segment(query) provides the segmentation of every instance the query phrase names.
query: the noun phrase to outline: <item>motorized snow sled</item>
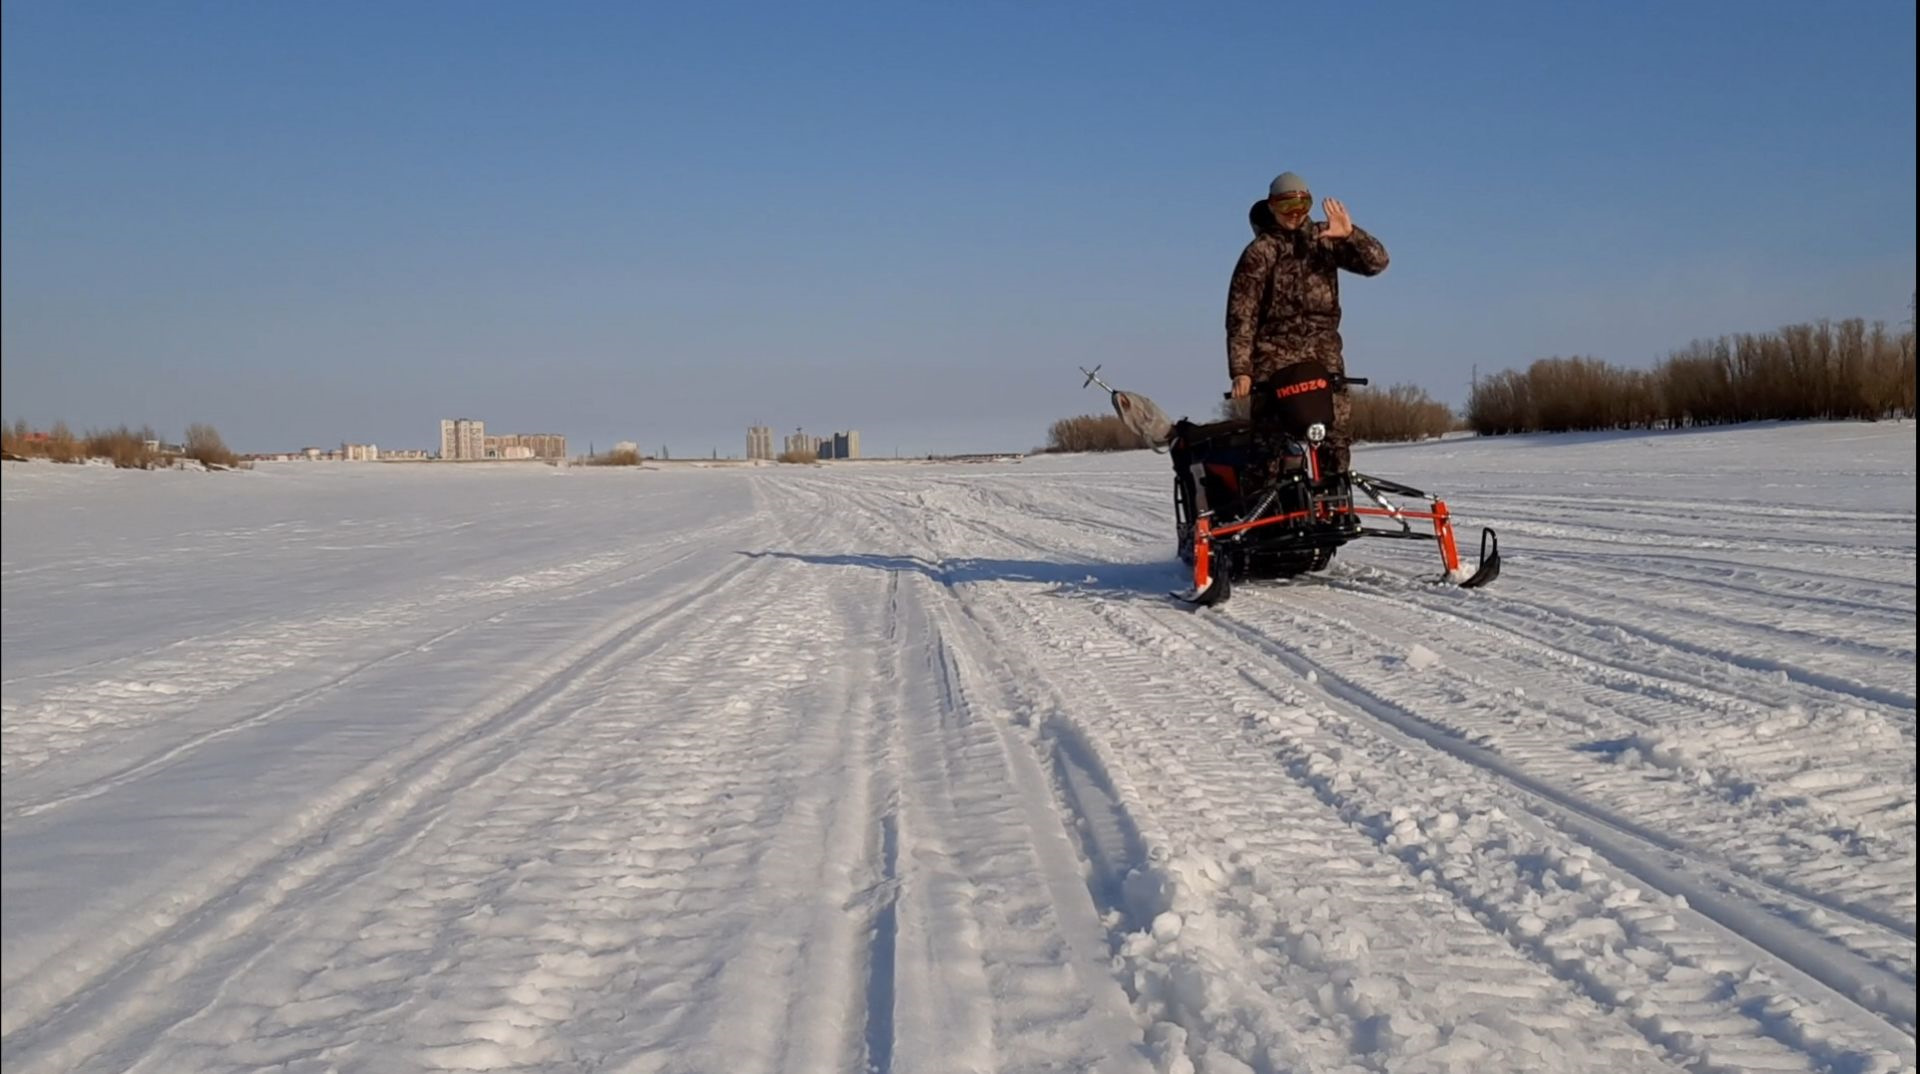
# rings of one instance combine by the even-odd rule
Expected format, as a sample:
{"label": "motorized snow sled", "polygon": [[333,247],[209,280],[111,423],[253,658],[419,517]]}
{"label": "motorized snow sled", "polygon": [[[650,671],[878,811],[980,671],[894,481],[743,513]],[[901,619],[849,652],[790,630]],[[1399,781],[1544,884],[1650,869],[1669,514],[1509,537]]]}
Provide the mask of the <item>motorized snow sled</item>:
{"label": "motorized snow sled", "polygon": [[[1318,363],[1302,363],[1252,387],[1247,418],[1204,424],[1169,420],[1149,398],[1111,388],[1091,369],[1085,385],[1105,388],[1120,419],[1173,461],[1176,540],[1179,557],[1193,568],[1193,588],[1172,595],[1191,604],[1210,606],[1226,601],[1236,580],[1286,578],[1326,569],[1340,547],[1361,537],[1435,541],[1446,573],[1440,580],[1471,589],[1493,582],[1500,570],[1497,534],[1483,527],[1478,568],[1464,577],[1446,502],[1417,488],[1343,468],[1326,435],[1334,422],[1334,392],[1367,381],[1331,373]],[[1402,508],[1393,498],[1423,501],[1419,508]],[[1433,532],[1415,529],[1414,523],[1430,523]]]}

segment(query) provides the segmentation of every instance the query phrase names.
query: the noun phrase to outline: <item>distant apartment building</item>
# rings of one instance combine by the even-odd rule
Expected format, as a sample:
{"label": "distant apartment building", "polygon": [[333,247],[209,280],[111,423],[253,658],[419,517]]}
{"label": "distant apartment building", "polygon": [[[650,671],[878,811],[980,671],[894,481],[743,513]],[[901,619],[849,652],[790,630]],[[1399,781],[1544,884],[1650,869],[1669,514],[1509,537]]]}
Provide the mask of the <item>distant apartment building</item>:
{"label": "distant apartment building", "polygon": [[449,460],[522,459],[565,460],[567,448],[565,435],[549,433],[487,435],[483,420],[463,419],[442,419],[440,458]]}
{"label": "distant apartment building", "polygon": [[440,458],[448,460],[474,460],[486,458],[486,438],[484,421],[474,419],[461,418],[457,419],[441,419]]}
{"label": "distant apartment building", "polygon": [[[826,436],[813,436],[797,430],[785,438],[783,452],[790,455],[800,455],[821,459],[852,459],[860,457],[860,437],[856,430],[843,431]],[[751,454],[754,445],[750,435],[750,457],[771,457],[770,429],[766,449],[770,455],[756,456]]]}
{"label": "distant apartment building", "polygon": [[376,444],[364,444],[342,443],[340,451],[342,459],[349,461],[377,461],[380,457],[380,453]]}
{"label": "distant apartment building", "polygon": [[774,459],[772,428],[764,426],[751,426],[748,431],[747,458],[751,460],[770,460]]}
{"label": "distant apartment building", "polygon": [[539,433],[535,434],[505,434],[487,437],[483,449],[483,457],[498,459],[529,459],[534,458],[550,460],[564,459],[566,455],[566,438],[559,434]]}
{"label": "distant apartment building", "polygon": [[849,430],[835,433],[827,437],[812,438],[812,454],[819,459],[834,460],[859,458],[859,432]]}
{"label": "distant apartment building", "polygon": [[532,457],[547,460],[561,460],[567,457],[567,444],[565,435],[550,433],[536,433],[532,434],[517,434],[518,445],[531,449]]}

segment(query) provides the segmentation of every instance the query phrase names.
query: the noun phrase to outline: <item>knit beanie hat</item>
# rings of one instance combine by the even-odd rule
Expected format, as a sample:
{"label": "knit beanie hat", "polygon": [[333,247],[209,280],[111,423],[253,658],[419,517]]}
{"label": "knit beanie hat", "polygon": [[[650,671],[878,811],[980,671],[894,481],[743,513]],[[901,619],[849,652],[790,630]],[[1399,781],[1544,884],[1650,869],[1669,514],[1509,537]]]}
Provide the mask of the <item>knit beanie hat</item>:
{"label": "knit beanie hat", "polygon": [[1305,180],[1294,172],[1287,171],[1276,177],[1271,183],[1269,189],[1269,197],[1279,197],[1285,194],[1294,193],[1309,193],[1309,188]]}

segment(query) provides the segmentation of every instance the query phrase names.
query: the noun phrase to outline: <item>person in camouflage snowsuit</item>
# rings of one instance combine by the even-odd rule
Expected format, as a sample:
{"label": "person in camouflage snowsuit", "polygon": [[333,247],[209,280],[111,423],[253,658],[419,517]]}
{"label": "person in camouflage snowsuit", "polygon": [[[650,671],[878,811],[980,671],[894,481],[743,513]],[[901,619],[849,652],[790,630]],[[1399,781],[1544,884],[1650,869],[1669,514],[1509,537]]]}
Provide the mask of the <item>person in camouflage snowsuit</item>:
{"label": "person in camouflage snowsuit", "polygon": [[[1236,406],[1248,396],[1253,383],[1264,381],[1297,362],[1318,361],[1333,373],[1344,373],[1338,279],[1339,269],[1370,277],[1386,270],[1389,256],[1379,240],[1353,225],[1344,204],[1330,197],[1324,202],[1325,224],[1309,219],[1313,196],[1303,178],[1288,171],[1272,181],[1267,199],[1254,203],[1249,216],[1255,236],[1242,253],[1231,277],[1226,315],[1228,366]],[[1350,400],[1344,387],[1334,395],[1335,421],[1327,439],[1344,471],[1350,459]]]}

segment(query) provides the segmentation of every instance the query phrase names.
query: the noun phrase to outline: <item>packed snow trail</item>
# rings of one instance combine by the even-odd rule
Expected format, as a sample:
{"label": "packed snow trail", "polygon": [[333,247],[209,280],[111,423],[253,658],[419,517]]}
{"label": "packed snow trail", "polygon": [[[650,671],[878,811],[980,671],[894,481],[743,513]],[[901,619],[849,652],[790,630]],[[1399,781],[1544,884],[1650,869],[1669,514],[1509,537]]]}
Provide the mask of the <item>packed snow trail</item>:
{"label": "packed snow trail", "polygon": [[127,474],[8,463],[5,475],[4,1046],[8,1070],[1235,1071],[1898,1071],[1915,1065],[1914,434],[1904,422],[1362,448],[1359,466],[1445,491],[1462,521],[1499,525],[1509,568],[1496,589],[1470,593],[1407,582],[1435,565],[1391,541],[1346,549],[1325,576],[1240,591],[1227,607],[1199,614],[1170,604],[1169,476],[1162,456],[624,471],[287,464],[240,475]]}

